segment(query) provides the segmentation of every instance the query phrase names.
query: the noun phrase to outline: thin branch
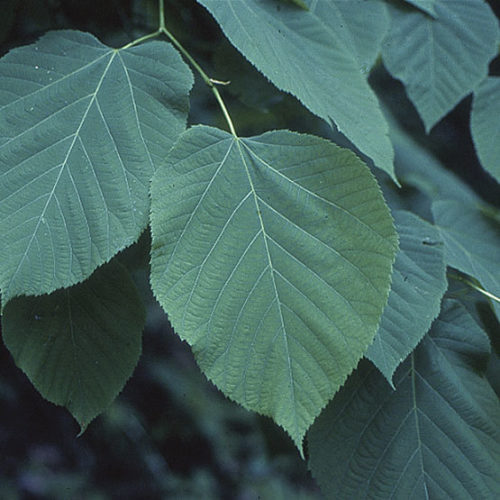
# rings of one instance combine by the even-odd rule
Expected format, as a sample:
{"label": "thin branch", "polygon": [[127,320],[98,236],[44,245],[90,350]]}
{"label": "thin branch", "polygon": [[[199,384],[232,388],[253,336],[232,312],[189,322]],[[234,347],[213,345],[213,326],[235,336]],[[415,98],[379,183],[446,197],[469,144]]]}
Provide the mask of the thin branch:
{"label": "thin branch", "polygon": [[236,131],[228,111],[218,89],[215,84],[220,82],[209,77],[201,67],[181,44],[165,26],[161,30],[170,40],[177,49],[181,52],[200,75],[204,81],[211,89],[215,96],[227,122],[230,132],[234,137],[238,137]]}
{"label": "thin branch", "polygon": [[159,0],[159,27],[158,32],[162,32],[166,30],[165,24],[164,5],[164,0]]}
{"label": "thin branch", "polygon": [[234,125],[224,102],[216,85],[225,85],[230,82],[224,82],[210,78],[192,56],[166,27],[165,22],[165,17],[164,0],[159,0],[159,27],[157,31],[143,36],[129,43],[117,50],[126,49],[137,45],[149,39],[156,37],[160,34],[164,34],[172,43],[184,56],[192,66],[200,75],[204,81],[211,89],[222,111],[232,135],[236,138],[238,138]]}

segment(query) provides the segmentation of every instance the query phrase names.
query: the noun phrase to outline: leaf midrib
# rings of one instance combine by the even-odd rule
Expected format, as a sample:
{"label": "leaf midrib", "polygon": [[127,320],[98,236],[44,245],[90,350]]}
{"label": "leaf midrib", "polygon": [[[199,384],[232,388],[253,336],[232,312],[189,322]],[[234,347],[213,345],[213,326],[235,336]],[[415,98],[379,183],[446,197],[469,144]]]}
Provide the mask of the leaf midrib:
{"label": "leaf midrib", "polygon": [[[259,203],[259,198],[256,191],[242,147],[241,139],[236,138],[237,145],[241,160],[244,166],[250,189],[254,199],[255,207],[262,233],[272,284],[278,308],[282,334],[286,351],[286,355],[288,368],[288,376],[290,383],[290,389],[292,400],[292,405],[295,410],[296,407],[296,400],[294,379],[292,371],[292,366],[290,354],[290,350],[283,316],[282,305],[277,288],[275,277],[275,272],[268,244],[268,236],[264,224]],[[293,419],[297,433],[302,434],[300,431],[300,426],[297,420],[297,413],[294,411]]]}
{"label": "leaf midrib", "polygon": [[[243,143],[250,153],[264,165],[277,175],[289,182],[301,190],[305,191],[310,196],[338,210],[343,212],[354,219],[365,228],[381,239],[385,240],[384,236],[379,233],[372,227],[344,207],[335,203],[328,199],[322,197],[288,177],[268,163],[246,144],[248,142],[252,142],[252,138],[247,138]],[[352,183],[352,180],[347,181]],[[322,157],[318,157],[319,160]]]}

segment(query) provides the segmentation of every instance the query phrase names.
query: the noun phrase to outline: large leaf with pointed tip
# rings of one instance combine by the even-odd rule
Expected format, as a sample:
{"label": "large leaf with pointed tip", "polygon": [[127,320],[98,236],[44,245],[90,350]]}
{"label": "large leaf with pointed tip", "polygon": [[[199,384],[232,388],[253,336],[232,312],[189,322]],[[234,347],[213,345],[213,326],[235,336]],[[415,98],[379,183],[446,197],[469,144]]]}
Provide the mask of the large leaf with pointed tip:
{"label": "large leaf with pointed tip", "polygon": [[408,95],[418,111],[428,131],[480,82],[488,75],[488,63],[496,55],[499,36],[498,21],[491,9],[484,0],[447,0],[434,3],[437,20],[419,10],[410,10],[391,3],[392,23],[391,29],[384,43],[382,52],[385,65],[393,76],[403,81]]}
{"label": "large leaf with pointed tip", "polygon": [[334,122],[340,131],[362,152],[373,159],[374,163],[394,177],[393,166],[393,152],[388,135],[388,128],[376,98],[365,78],[377,55],[388,26],[386,6],[377,0],[360,1],[326,0],[310,3],[308,12],[273,0],[233,0],[227,3],[216,0],[197,0],[211,12],[233,45],[268,78],[279,88],[293,94],[311,111],[330,123]]}
{"label": "large leaf with pointed tip", "polygon": [[377,367],[392,385],[393,373],[399,365],[413,350],[428,331],[432,322],[439,314],[441,299],[447,289],[446,270],[443,254],[443,243],[437,229],[425,221],[406,211],[393,211],[400,242],[400,248],[395,261],[391,289],[387,305],[382,316],[381,322],[373,343],[365,354]]}
{"label": "large leaf with pointed tip", "polygon": [[124,267],[113,261],[98,269],[87,281],[69,288],[38,297],[18,297],[10,301],[3,310],[2,325],[3,339],[18,366],[25,372],[37,390],[49,401],[66,407],[79,423],[83,431],[90,421],[109,406],[130,376],[138,361],[141,350],[141,335],[145,320],[144,308],[129,274]]}
{"label": "large leaf with pointed tip", "polygon": [[15,295],[47,293],[83,280],[121,249],[136,241],[148,221],[148,190],[153,171],[185,126],[192,75],[175,50],[165,42],[155,42],[123,50],[109,48],[90,35],[74,31],[51,32],[32,45],[13,50],[0,61],[0,235],[0,285],[5,302]]}
{"label": "large leaf with pointed tip", "polygon": [[[432,212],[434,216],[436,225],[440,232],[445,245],[445,257],[447,264],[477,279],[486,290],[500,298],[500,224],[490,217],[483,214],[473,206],[454,201],[437,201],[432,204]],[[492,302],[498,317],[500,318],[500,305],[496,300]]]}
{"label": "large leaf with pointed tip", "polygon": [[191,345],[202,370],[224,393],[247,408],[269,416],[286,429],[300,449],[307,428],[357,364],[375,334],[389,290],[391,268],[397,246],[393,223],[376,182],[364,164],[351,152],[320,138],[286,131],[277,131],[251,138],[236,138],[223,131],[208,127],[195,127],[184,133],[169,154],[166,168],[159,169],[152,181],[152,241],[151,280],[153,291],[167,313],[177,333]]}
{"label": "large leaf with pointed tip", "polygon": [[500,77],[489,77],[475,90],[473,101],[471,115],[471,131],[475,146],[481,163],[486,170],[500,183],[500,122],[499,118],[500,114]]}
{"label": "large leaf with pointed tip", "polygon": [[312,426],[308,436],[311,469],[327,498],[355,500],[369,498],[384,500],[390,498],[405,499],[444,498],[497,499],[500,493],[500,477],[497,470],[500,457],[500,406],[497,398],[484,376],[490,349],[488,338],[462,305],[447,299],[443,304],[443,311],[417,349],[397,371],[394,378],[396,390],[391,389],[379,372],[367,362],[362,363],[346,384]]}

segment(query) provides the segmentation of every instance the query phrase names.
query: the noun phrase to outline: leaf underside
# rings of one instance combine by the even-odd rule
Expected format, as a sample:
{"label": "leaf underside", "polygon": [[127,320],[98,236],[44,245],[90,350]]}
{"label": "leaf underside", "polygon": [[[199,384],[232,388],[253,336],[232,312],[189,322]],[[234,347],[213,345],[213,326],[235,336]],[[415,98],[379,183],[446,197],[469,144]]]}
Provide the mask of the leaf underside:
{"label": "leaf underside", "polygon": [[145,320],[144,308],[127,270],[122,266],[113,261],[100,268],[86,281],[67,289],[38,297],[20,297],[12,299],[5,307],[2,318],[2,336],[18,367],[24,371],[37,390],[49,401],[66,407],[79,423],[83,432],[90,421],[110,405],[133,372],[141,352],[141,335]]}
{"label": "leaf underside", "polygon": [[452,300],[446,300],[439,318],[416,350],[396,372],[394,379],[396,390],[392,390],[379,372],[367,362],[363,362],[313,425],[308,435],[311,470],[326,496],[337,499],[438,498],[497,498],[500,491],[498,468],[500,457],[500,409],[498,399],[483,375],[490,352],[489,340],[462,305]]}
{"label": "leaf underside", "polygon": [[471,131],[475,146],[480,160],[483,167],[500,183],[500,121],[498,118],[500,114],[500,77],[489,77],[475,90],[471,114]]}
{"label": "leaf underside", "polygon": [[358,362],[375,333],[388,293],[392,263],[397,245],[392,221],[377,185],[366,167],[355,155],[319,138],[280,130],[248,139],[235,138],[223,131],[207,127],[194,127],[183,134],[167,158],[167,167],[158,171],[152,181],[152,239],[151,282],[154,293],[167,313],[176,332],[191,345],[202,370],[224,393],[247,408],[270,416],[290,434],[300,449],[305,431]]}
{"label": "leaf underside", "polygon": [[482,0],[447,0],[434,3],[437,19],[417,10],[402,9],[398,4],[391,4],[392,27],[384,42],[382,52],[384,63],[390,73],[404,83],[407,94],[417,109],[428,131],[445,115],[450,111],[488,75],[488,63],[496,55],[499,36],[498,22],[490,7]]}
{"label": "leaf underside", "polygon": [[390,295],[382,316],[380,326],[373,343],[365,354],[377,367],[391,384],[394,372],[399,365],[414,349],[428,331],[432,322],[439,314],[441,299],[447,289],[446,268],[443,253],[443,244],[439,231],[430,224],[407,211],[393,211],[400,242],[400,248],[395,261]]}
{"label": "leaf underside", "polygon": [[328,0],[310,3],[308,11],[295,8],[278,8],[280,2],[252,0],[233,0],[227,3],[216,0],[198,0],[213,15],[232,44],[277,87],[294,95],[312,112],[338,128],[358,149],[372,159],[376,166],[387,172],[395,179],[393,167],[394,153],[388,135],[388,127],[376,97],[367,81],[367,75],[378,53],[384,36],[388,28],[388,16],[384,3],[377,0]]}
{"label": "leaf underside", "polygon": [[[499,222],[481,213],[479,209],[454,200],[435,201],[432,205],[432,212],[438,229],[445,246],[445,257],[447,264],[477,279],[486,290],[500,298],[500,267],[499,263],[500,233],[500,226]],[[500,304],[492,299],[491,303],[494,308],[498,318],[500,318]]]}
{"label": "leaf underside", "polygon": [[192,83],[191,72],[174,49],[162,41],[122,50],[115,50],[104,45],[91,35],[74,31],[50,32],[33,45],[15,49],[0,60],[0,235],[0,284],[4,302],[17,295],[45,293],[80,282],[120,250],[136,241],[148,222],[149,202],[148,198],[149,182],[156,165],[165,155],[172,143],[184,129],[188,107],[188,93]]}

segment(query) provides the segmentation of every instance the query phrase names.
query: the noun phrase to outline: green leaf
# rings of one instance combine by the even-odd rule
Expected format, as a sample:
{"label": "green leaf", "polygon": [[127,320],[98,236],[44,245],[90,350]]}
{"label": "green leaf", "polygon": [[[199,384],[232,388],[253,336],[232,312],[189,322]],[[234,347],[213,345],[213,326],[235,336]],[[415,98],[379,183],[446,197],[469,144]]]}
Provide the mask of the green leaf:
{"label": "green leaf", "polygon": [[385,65],[391,74],[403,82],[409,97],[416,107],[428,131],[479,83],[488,75],[488,63],[496,55],[499,36],[498,21],[491,9],[484,0],[452,0],[436,2],[435,9],[438,19],[434,19],[422,12],[391,6],[392,18],[392,27],[384,43],[382,52]]}
{"label": "green leaf", "polygon": [[270,80],[280,89],[289,92],[295,96],[312,112],[330,123],[334,122],[340,131],[362,152],[374,160],[375,165],[387,172],[394,178],[393,163],[393,152],[388,135],[388,128],[376,97],[366,80],[367,74],[378,52],[388,27],[388,18],[385,5],[377,0],[360,1],[328,0],[311,3],[308,12],[298,9],[279,9],[276,1],[234,0],[227,2],[216,0],[197,0],[211,12],[233,45]]}
{"label": "green leaf", "polygon": [[[445,257],[447,264],[477,279],[486,290],[500,298],[500,267],[499,263],[500,233],[500,226],[497,222],[481,213],[479,209],[456,201],[437,201],[432,204],[432,211],[435,221],[445,245]],[[497,301],[491,301],[499,318],[500,318],[500,305]]]}
{"label": "green leaf", "polygon": [[369,348],[366,355],[384,375],[391,385],[394,372],[399,365],[414,349],[428,331],[433,320],[438,316],[441,299],[447,289],[446,268],[443,255],[443,244],[439,232],[430,224],[407,211],[393,211],[400,242],[400,249],[395,260],[391,290],[387,305],[382,316],[380,326],[373,343]]}
{"label": "green leaf", "polygon": [[500,77],[489,77],[475,90],[473,100],[471,116],[471,131],[475,146],[481,163],[486,170],[500,183],[500,122],[499,118],[500,112]]}
{"label": "green leaf", "polygon": [[245,407],[271,417],[287,431],[300,450],[304,433],[356,365],[373,338],[389,291],[391,268],[397,246],[397,240],[392,221],[375,180],[366,167],[354,154],[320,138],[283,131],[270,132],[257,137],[241,139],[211,127],[195,127],[184,133],[169,154],[166,168],[159,169],[152,181],[152,239],[151,282],[154,293],[167,313],[176,332],[191,345],[202,370],[225,394]]}
{"label": "green leaf", "polygon": [[402,183],[416,187],[432,200],[452,199],[472,205],[476,204],[481,200],[470,186],[465,183],[456,175],[444,166],[434,154],[423,146],[414,138],[394,123],[391,123],[391,136],[396,152],[396,164],[398,176]]}
{"label": "green leaf", "polygon": [[5,302],[16,295],[45,293],[80,282],[120,250],[136,241],[148,222],[148,189],[155,165],[160,162],[185,125],[192,75],[175,50],[165,42],[155,42],[124,50],[109,48],[90,35],[73,31],[48,33],[35,44],[13,50],[0,61],[0,235],[0,284]]}
{"label": "green leaf", "polygon": [[363,74],[367,75],[380,54],[382,43],[390,27],[390,17],[384,3],[378,0],[352,0],[348,2],[341,0],[324,0],[315,2],[311,7],[317,19],[329,29],[330,34],[341,38],[346,46],[355,55]]}
{"label": "green leaf", "polygon": [[24,371],[37,390],[49,401],[67,407],[84,431],[89,422],[110,405],[133,372],[141,353],[141,335],[145,320],[145,311],[130,276],[124,267],[113,261],[98,269],[87,281],[73,287],[38,297],[21,297],[12,299],[4,309],[2,320],[3,339],[18,366]]}
{"label": "green leaf", "polygon": [[500,460],[500,407],[498,399],[483,375],[490,350],[488,339],[464,308],[453,300],[445,300],[440,317],[414,353],[395,373],[396,392],[392,390],[378,371],[367,362],[362,363],[343,388],[316,421],[308,434],[311,469],[327,498],[344,499],[422,499],[426,498],[481,499],[499,498],[500,490],[498,464]]}
{"label": "green leaf", "polygon": [[408,210],[429,221],[433,222],[431,207],[432,201],[453,199],[471,205],[485,204],[476,193],[454,173],[445,167],[432,152],[430,147],[424,145],[414,137],[409,134],[395,119],[387,108],[384,108],[390,127],[390,136],[395,148],[395,164],[397,176],[401,183],[403,189],[398,189],[386,174],[380,171],[374,171],[387,203],[392,210]]}
{"label": "green leaf", "polygon": [[415,6],[433,17],[437,17],[435,8],[436,0],[404,0],[407,2]]}

